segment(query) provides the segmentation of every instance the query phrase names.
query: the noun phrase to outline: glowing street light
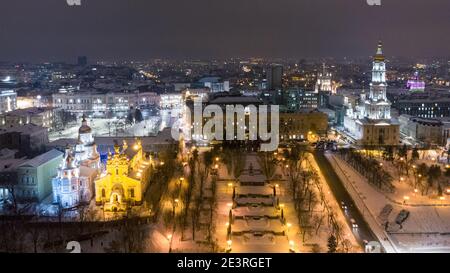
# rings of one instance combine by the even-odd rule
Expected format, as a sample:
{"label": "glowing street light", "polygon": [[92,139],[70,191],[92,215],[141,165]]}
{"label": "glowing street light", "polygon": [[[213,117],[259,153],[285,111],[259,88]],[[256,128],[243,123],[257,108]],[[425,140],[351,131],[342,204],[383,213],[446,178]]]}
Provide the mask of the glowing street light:
{"label": "glowing street light", "polygon": [[291,240],[289,242],[289,249],[291,252],[295,252],[294,247],[294,242],[295,241]]}
{"label": "glowing street light", "polygon": [[232,240],[227,240],[227,251],[231,251],[232,244]]}

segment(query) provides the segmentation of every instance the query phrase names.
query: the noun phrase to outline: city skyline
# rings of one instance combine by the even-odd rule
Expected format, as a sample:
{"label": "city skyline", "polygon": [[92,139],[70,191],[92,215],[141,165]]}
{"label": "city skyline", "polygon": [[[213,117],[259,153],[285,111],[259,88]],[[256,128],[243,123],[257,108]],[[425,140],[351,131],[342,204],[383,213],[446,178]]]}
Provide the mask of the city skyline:
{"label": "city skyline", "polygon": [[35,62],[58,61],[72,61],[74,56],[85,55],[91,60],[145,60],[153,58],[188,59],[222,59],[234,57],[291,58],[356,57],[367,57],[371,55],[373,44],[382,39],[390,56],[405,56],[421,58],[448,56],[446,45],[450,40],[450,20],[446,13],[450,5],[437,0],[428,1],[426,6],[419,0],[408,1],[408,6],[401,0],[383,1],[381,6],[369,6],[364,0],[348,2],[322,0],[318,1],[241,1],[213,2],[198,0],[189,2],[176,0],[168,1],[138,1],[128,2],[120,0],[106,1],[83,1],[81,6],[68,6],[65,1],[44,0],[37,3],[10,1],[2,5],[5,12],[1,19],[0,35],[2,42],[1,61],[28,61]]}

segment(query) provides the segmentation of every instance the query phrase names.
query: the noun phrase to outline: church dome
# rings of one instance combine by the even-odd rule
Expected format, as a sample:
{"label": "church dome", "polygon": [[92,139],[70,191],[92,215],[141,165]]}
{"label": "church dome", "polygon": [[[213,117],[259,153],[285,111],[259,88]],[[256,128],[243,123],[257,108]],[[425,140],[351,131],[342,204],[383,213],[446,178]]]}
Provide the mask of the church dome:
{"label": "church dome", "polygon": [[91,133],[92,131],[91,126],[90,128],[87,124],[87,121],[84,115],[83,117],[82,124],[80,128],[79,127],[79,132],[80,134]]}
{"label": "church dome", "polygon": [[380,62],[384,62],[385,60],[385,59],[382,48],[383,48],[382,42],[380,41],[379,41],[376,54],[374,57],[374,60]]}

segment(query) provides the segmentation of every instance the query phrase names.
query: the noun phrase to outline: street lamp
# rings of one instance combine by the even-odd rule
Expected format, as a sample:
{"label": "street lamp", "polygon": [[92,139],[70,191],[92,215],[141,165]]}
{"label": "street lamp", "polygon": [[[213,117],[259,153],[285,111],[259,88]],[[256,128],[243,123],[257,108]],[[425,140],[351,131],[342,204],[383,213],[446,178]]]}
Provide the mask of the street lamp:
{"label": "street lamp", "polygon": [[287,231],[289,235],[289,233],[290,229],[292,225],[291,223],[287,223],[286,225],[287,227]]}
{"label": "street lamp", "polygon": [[295,241],[291,240],[289,242],[289,251],[291,252],[295,252],[294,246],[294,242]]}
{"label": "street lamp", "polygon": [[227,252],[230,252],[232,248],[232,240],[227,240]]}
{"label": "street lamp", "polygon": [[404,201],[403,203],[406,204],[407,201],[411,199],[410,198],[409,196],[405,196],[403,197]]}

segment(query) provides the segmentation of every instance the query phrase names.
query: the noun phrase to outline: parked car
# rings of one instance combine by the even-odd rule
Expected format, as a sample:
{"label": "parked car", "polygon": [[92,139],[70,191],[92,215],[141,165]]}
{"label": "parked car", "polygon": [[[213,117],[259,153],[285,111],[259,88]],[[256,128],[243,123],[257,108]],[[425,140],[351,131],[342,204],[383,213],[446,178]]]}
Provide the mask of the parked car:
{"label": "parked car", "polygon": [[409,211],[405,210],[401,210],[397,216],[395,222],[400,225],[405,221],[406,221],[409,216]]}

